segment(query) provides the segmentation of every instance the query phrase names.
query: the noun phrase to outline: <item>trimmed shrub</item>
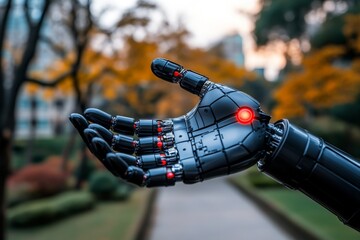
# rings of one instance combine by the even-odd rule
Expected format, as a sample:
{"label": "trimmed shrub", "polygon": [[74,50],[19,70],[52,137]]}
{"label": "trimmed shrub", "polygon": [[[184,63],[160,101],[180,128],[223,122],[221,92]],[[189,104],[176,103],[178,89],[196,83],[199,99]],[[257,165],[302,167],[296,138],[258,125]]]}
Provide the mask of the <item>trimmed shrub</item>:
{"label": "trimmed shrub", "polygon": [[89,188],[92,193],[98,198],[101,199],[111,199],[113,196],[118,187],[119,182],[118,181],[118,180],[107,171],[95,171],[91,176],[89,182]]}
{"label": "trimmed shrub", "polygon": [[25,167],[9,177],[8,183],[10,187],[14,185],[26,183],[33,186],[34,190],[34,194],[41,196],[46,196],[54,194],[60,192],[65,188],[67,175],[59,170],[51,167],[51,165],[41,164],[32,164]]}
{"label": "trimmed shrub", "polygon": [[68,175],[56,168],[52,167],[52,165],[44,163],[45,164],[32,164],[25,167],[9,177],[7,184],[7,187],[9,191],[8,205],[12,206],[25,200],[44,197],[53,195],[62,192],[66,188]]}
{"label": "trimmed shrub", "polygon": [[41,161],[45,160],[47,156],[52,155],[61,155],[62,153],[63,148],[67,142],[67,137],[63,136],[65,137],[48,138],[36,139],[34,145],[34,149],[36,150],[34,153],[35,155],[44,156],[46,157],[42,159],[38,159]]}
{"label": "trimmed shrub", "polygon": [[[62,156],[56,155],[50,155],[52,156],[48,156],[43,163],[43,164],[47,165],[47,166],[60,171],[63,171],[63,166],[64,160]],[[67,165],[67,169],[65,169],[65,172],[70,174],[72,172],[74,168],[73,163],[72,161],[68,160]]]}
{"label": "trimmed shrub", "polygon": [[26,183],[22,183],[11,187],[12,188],[7,187],[6,200],[7,207],[12,207],[24,202],[31,200],[33,198],[31,194],[33,191],[33,190],[32,186]]}
{"label": "trimmed shrub", "polygon": [[130,195],[132,191],[133,187],[127,183],[121,181],[112,175],[107,171],[96,171],[91,175],[89,183],[89,188],[92,193],[99,199],[106,200],[126,200]]}
{"label": "trimmed shrub", "polygon": [[91,194],[87,192],[68,192],[51,198],[33,201],[14,208],[9,210],[8,219],[10,226],[15,227],[28,227],[40,225],[50,223],[68,216],[91,209],[95,206],[95,201]]}
{"label": "trimmed shrub", "polygon": [[122,201],[128,199],[131,194],[131,193],[133,189],[129,184],[125,183],[119,182],[119,186],[118,186],[113,194],[112,199]]}

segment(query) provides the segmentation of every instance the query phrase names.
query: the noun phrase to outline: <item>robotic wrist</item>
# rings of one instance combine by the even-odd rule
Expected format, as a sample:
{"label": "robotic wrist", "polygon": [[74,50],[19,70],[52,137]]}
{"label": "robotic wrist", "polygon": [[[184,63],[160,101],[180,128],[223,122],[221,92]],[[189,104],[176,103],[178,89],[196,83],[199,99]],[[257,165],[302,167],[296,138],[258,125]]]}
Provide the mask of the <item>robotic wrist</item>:
{"label": "robotic wrist", "polygon": [[289,188],[299,190],[338,216],[341,221],[360,232],[360,178],[359,174],[360,170],[360,162],[348,154],[327,143],[320,138],[315,136],[304,130],[291,124],[288,120],[284,119],[279,121],[272,125],[269,125],[268,130],[269,135],[266,154],[265,158],[258,162],[258,169]]}

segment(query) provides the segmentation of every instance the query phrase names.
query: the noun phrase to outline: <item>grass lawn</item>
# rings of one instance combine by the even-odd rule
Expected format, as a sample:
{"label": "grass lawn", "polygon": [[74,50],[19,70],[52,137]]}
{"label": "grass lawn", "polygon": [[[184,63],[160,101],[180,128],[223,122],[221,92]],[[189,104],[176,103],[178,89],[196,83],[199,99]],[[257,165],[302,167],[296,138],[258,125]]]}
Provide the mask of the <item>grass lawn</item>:
{"label": "grass lawn", "polygon": [[257,189],[253,188],[247,180],[245,175],[239,175],[234,180],[236,184],[240,184],[254,192],[258,196],[269,203],[275,208],[286,214],[292,220],[315,234],[321,239],[360,239],[360,233],[346,226],[341,222],[339,221],[337,217],[300,192],[287,189],[285,187],[275,188],[269,188]]}
{"label": "grass lawn", "polygon": [[8,240],[62,240],[66,239],[73,240],[120,240],[132,240],[135,236],[144,213],[145,212],[146,204],[150,196],[151,191],[147,189],[142,189],[134,192],[129,200],[122,202],[106,202],[98,203],[94,209],[84,213],[76,215],[42,227],[31,228],[27,229],[8,229]]}

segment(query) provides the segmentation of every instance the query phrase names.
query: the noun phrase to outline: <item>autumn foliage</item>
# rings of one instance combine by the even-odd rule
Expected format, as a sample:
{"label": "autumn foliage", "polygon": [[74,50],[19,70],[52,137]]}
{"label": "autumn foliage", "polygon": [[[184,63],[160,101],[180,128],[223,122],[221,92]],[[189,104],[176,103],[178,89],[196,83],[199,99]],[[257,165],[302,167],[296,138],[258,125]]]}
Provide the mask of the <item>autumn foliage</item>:
{"label": "autumn foliage", "polygon": [[348,40],[348,46],[338,45],[326,46],[321,49],[304,56],[300,70],[289,74],[282,84],[275,92],[274,96],[277,104],[273,111],[273,115],[275,119],[287,117],[289,118],[309,116],[320,113],[335,106],[352,102],[360,93],[360,63],[359,59],[349,59],[346,57],[350,51],[353,55],[360,53],[360,34],[359,29],[360,19],[359,15],[349,15],[346,19],[346,23],[344,27],[344,33]]}
{"label": "autumn foliage", "polygon": [[303,69],[299,72],[290,74],[285,82],[275,93],[275,98],[278,103],[273,113],[275,118],[290,117],[302,117],[307,114],[317,111],[353,101],[359,92],[360,82],[360,75],[353,66],[340,66],[336,65],[335,60],[343,54],[344,50],[340,47],[330,46],[313,53],[303,59]]}

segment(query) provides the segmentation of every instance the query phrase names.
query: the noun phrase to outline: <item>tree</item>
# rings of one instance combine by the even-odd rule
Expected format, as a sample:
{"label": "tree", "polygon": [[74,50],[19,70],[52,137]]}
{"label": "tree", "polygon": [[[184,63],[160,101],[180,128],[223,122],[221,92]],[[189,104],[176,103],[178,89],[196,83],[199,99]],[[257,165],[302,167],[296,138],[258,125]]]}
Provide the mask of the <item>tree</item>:
{"label": "tree", "polygon": [[355,57],[360,51],[360,32],[358,27],[360,23],[360,15],[347,15],[345,18],[345,24],[343,30],[344,35],[346,38],[346,45],[334,45],[326,46],[305,56],[303,60],[303,66],[299,72],[291,73],[275,93],[275,98],[278,104],[274,110],[274,114],[275,118],[288,117],[298,117],[311,116],[322,113],[329,110],[333,107],[350,103],[356,100],[360,94],[360,59],[354,58],[349,60],[348,56],[349,48]]}
{"label": "tree", "polygon": [[360,76],[355,63],[346,68],[334,64],[335,60],[344,53],[344,48],[333,46],[328,46],[305,57],[303,61],[304,66],[302,71],[290,74],[285,82],[277,90],[275,94],[275,98],[278,104],[273,112],[274,118],[313,116],[338,105],[352,102],[360,92]]}
{"label": "tree", "polygon": [[310,41],[312,49],[319,49],[325,46],[330,45],[344,45],[347,49],[347,54],[349,58],[355,57],[352,51],[351,46],[348,46],[348,40],[349,36],[345,33],[344,29],[346,25],[349,25],[349,16],[356,15],[360,13],[360,4],[349,9],[345,12],[341,14],[328,17],[327,20],[322,23],[318,30],[311,37]]}
{"label": "tree", "polygon": [[27,40],[23,49],[24,50],[21,56],[11,69],[9,69],[12,73],[13,79],[6,79],[4,70],[5,62],[4,54],[6,37],[7,25],[13,2],[12,0],[7,0],[2,7],[3,14],[1,15],[0,30],[0,96],[0,168],[0,234],[0,239],[5,239],[5,215],[4,211],[5,187],[5,183],[8,172],[9,164],[11,156],[11,148],[13,139],[13,135],[15,127],[15,107],[19,91],[23,85],[27,80],[28,69],[38,46],[38,42],[40,31],[45,19],[46,14],[49,8],[51,1],[44,1],[39,11],[40,15],[36,19],[32,18],[29,8],[31,1],[25,1],[24,6],[26,21],[28,29]]}
{"label": "tree", "polygon": [[342,34],[335,34],[341,33],[342,15],[346,12],[353,11],[359,7],[359,2],[354,0],[307,0],[297,1],[275,0],[262,0],[262,10],[256,16],[255,28],[253,32],[258,47],[265,47],[277,44],[278,45],[285,46],[283,54],[287,64],[284,70],[287,71],[291,68],[291,64],[296,63],[296,59],[300,57],[305,53],[309,51],[312,43],[315,47],[321,44],[335,44],[343,41]]}
{"label": "tree", "polygon": [[[262,10],[257,14],[254,32],[254,35],[256,39],[256,43],[260,46],[265,45],[274,40],[280,40],[285,42],[289,42],[294,39],[305,40],[309,38],[308,25],[309,24],[314,21],[323,22],[341,13],[336,7],[337,4],[345,4],[347,10],[353,9],[359,2],[352,0],[307,0],[297,1],[275,0],[262,0]],[[325,7],[330,5],[333,7]]]}
{"label": "tree", "polygon": [[[117,51],[110,53],[105,53],[104,49],[113,48],[111,39],[114,33],[127,28],[132,28],[132,31],[136,31],[138,26],[145,29],[150,21],[149,16],[145,16],[137,13],[155,9],[156,5],[148,3],[142,0],[137,2],[135,6],[128,9],[113,27],[104,29],[99,22],[105,11],[96,16],[91,10],[92,1],[76,1],[63,1],[59,3],[58,7],[61,13],[60,25],[65,29],[66,40],[71,42],[71,49],[66,48],[66,44],[59,43],[57,39],[45,38],[46,42],[58,53],[61,58],[52,65],[43,75],[57,75],[66,72],[70,73],[68,78],[64,77],[57,83],[60,88],[68,92],[72,92],[76,99],[74,111],[84,112],[90,101],[94,86],[100,87],[103,83],[107,84],[107,88],[102,88],[106,98],[114,98],[115,94],[116,85],[120,81],[113,81],[115,77],[109,77],[109,75],[118,75],[122,72],[115,69],[118,60]],[[85,147],[83,145],[80,160],[80,169],[77,180],[76,188],[80,188],[84,175],[81,166],[86,166],[86,160]],[[64,151],[64,169],[66,169],[66,162],[73,146],[74,146],[75,137],[73,133]],[[45,87],[52,87],[53,85],[34,77],[30,80]],[[94,41],[104,36],[110,41],[102,43],[102,47],[94,46]],[[113,84],[113,88],[108,86]]]}

